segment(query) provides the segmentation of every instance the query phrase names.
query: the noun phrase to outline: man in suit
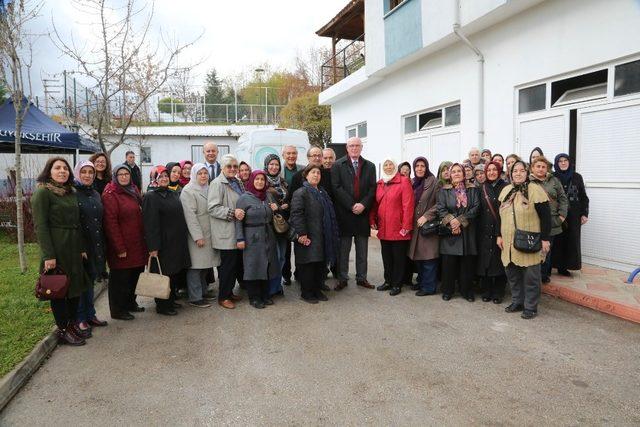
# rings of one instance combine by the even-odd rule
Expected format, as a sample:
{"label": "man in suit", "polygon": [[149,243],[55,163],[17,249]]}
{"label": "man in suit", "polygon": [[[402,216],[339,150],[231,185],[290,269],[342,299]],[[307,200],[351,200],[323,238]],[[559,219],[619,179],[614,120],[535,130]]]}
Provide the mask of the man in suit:
{"label": "man in suit", "polygon": [[375,288],[367,280],[368,239],[370,235],[369,212],[373,205],[375,199],[376,181],[376,169],[373,163],[361,157],[362,143],[359,137],[348,138],[346,146],[347,155],[336,161],[331,170],[333,193],[333,199],[340,230],[340,251],[338,263],[339,275],[339,282],[335,289],[338,291],[346,287],[348,283],[349,258],[352,242],[355,241],[356,255],[356,285],[369,289]]}
{"label": "man in suit", "polygon": [[206,142],[203,147],[203,151],[205,159],[204,163],[209,173],[209,183],[214,179],[219,176],[221,170],[220,165],[217,161],[218,152],[218,148],[216,144],[212,142]]}
{"label": "man in suit", "polygon": [[[303,168],[294,174],[289,185],[289,189],[287,197],[287,203],[290,204],[294,192],[301,187],[306,180],[303,176],[304,168]],[[307,153],[308,164],[322,167],[323,156],[323,152],[321,148],[314,146],[312,146]],[[321,172],[321,179],[319,185],[321,187],[326,191],[330,198],[332,198],[332,186],[330,170],[322,169]]]}
{"label": "man in suit", "polygon": [[141,171],[139,167],[135,162],[135,153],[132,151],[127,151],[125,155],[126,163],[129,167],[131,171],[131,179],[134,185],[138,187],[139,191],[142,191],[142,178]]}

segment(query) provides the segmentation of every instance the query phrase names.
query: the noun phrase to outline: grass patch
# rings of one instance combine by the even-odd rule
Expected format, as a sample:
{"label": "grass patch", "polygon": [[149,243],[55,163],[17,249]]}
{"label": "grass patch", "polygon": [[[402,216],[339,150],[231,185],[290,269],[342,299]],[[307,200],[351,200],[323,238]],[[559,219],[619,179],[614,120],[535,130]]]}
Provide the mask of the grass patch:
{"label": "grass patch", "polygon": [[24,274],[20,274],[17,245],[10,242],[8,237],[4,234],[0,234],[0,378],[9,372],[29,354],[37,343],[50,332],[54,322],[48,303],[37,300],[34,295],[35,284],[38,276],[39,260],[40,256],[38,245],[30,242],[26,246],[28,265],[28,271]]}

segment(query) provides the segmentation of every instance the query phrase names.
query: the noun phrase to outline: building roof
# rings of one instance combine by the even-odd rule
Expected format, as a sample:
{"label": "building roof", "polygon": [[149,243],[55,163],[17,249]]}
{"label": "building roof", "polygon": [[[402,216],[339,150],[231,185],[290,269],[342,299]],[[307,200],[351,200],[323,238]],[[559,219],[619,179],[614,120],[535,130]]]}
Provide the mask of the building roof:
{"label": "building roof", "polygon": [[364,0],[351,0],[335,17],[315,33],[319,36],[326,37],[334,37],[338,39],[356,40],[364,34],[365,30],[364,18],[365,4]]}
{"label": "building roof", "polygon": [[127,129],[126,135],[133,136],[179,136],[186,137],[190,136],[205,137],[238,137],[248,132],[259,129],[275,129],[274,125],[195,125],[189,126],[132,126]]}

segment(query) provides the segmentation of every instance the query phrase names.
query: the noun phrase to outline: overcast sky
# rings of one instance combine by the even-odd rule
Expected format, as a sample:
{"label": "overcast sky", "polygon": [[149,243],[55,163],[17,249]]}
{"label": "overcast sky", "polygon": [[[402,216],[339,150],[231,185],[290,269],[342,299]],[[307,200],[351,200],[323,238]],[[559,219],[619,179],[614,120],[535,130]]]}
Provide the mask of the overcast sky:
{"label": "overcast sky", "polygon": [[[289,67],[297,51],[305,51],[311,46],[330,46],[330,39],[319,37],[314,33],[340,11],[350,0],[328,0],[316,1],[294,0],[234,0],[230,1],[214,0],[156,0],[152,32],[149,40],[157,40],[160,31],[174,35],[182,41],[188,41],[204,33],[199,42],[181,57],[181,62],[192,63],[204,61],[193,73],[201,81],[209,68],[215,67],[223,77],[254,69],[257,65],[268,62],[278,68]],[[76,40],[89,39],[98,27],[83,25],[89,20],[74,8],[69,0],[46,0],[41,16],[33,25],[36,31],[43,33],[51,30],[52,19],[68,40],[72,32]],[[40,37],[34,48],[34,64],[32,75],[35,95],[42,94],[41,76],[75,68],[74,64],[59,53],[48,37]],[[112,0],[113,4],[122,0]]]}

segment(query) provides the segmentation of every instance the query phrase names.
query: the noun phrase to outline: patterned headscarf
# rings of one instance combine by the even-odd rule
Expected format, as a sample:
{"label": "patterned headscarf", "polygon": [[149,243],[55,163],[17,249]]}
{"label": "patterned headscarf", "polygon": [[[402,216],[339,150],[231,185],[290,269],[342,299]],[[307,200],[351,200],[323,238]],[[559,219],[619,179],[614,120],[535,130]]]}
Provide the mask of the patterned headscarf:
{"label": "patterned headscarf", "polygon": [[467,207],[468,200],[467,199],[466,187],[465,170],[464,166],[459,163],[454,163],[449,167],[449,172],[451,176],[452,169],[456,166],[462,169],[463,179],[456,184],[452,183],[456,197],[456,207],[458,208],[463,207]]}
{"label": "patterned headscarf", "polygon": [[113,182],[127,193],[131,195],[138,200],[139,204],[142,201],[141,196],[138,190],[133,181],[131,176],[128,185],[121,185],[118,181],[117,176],[118,170],[125,169],[131,174],[131,168],[125,163],[122,164],[117,165],[113,168],[112,177],[112,182]]}
{"label": "patterned headscarf", "polygon": [[[277,154],[270,154],[265,157],[264,164],[264,171],[269,184],[278,194],[278,199],[283,200],[286,196],[286,191],[282,184],[283,184],[282,179],[280,175],[281,169],[281,160]],[[278,163],[278,171],[275,175],[271,175],[268,170],[268,165],[275,159]]]}

